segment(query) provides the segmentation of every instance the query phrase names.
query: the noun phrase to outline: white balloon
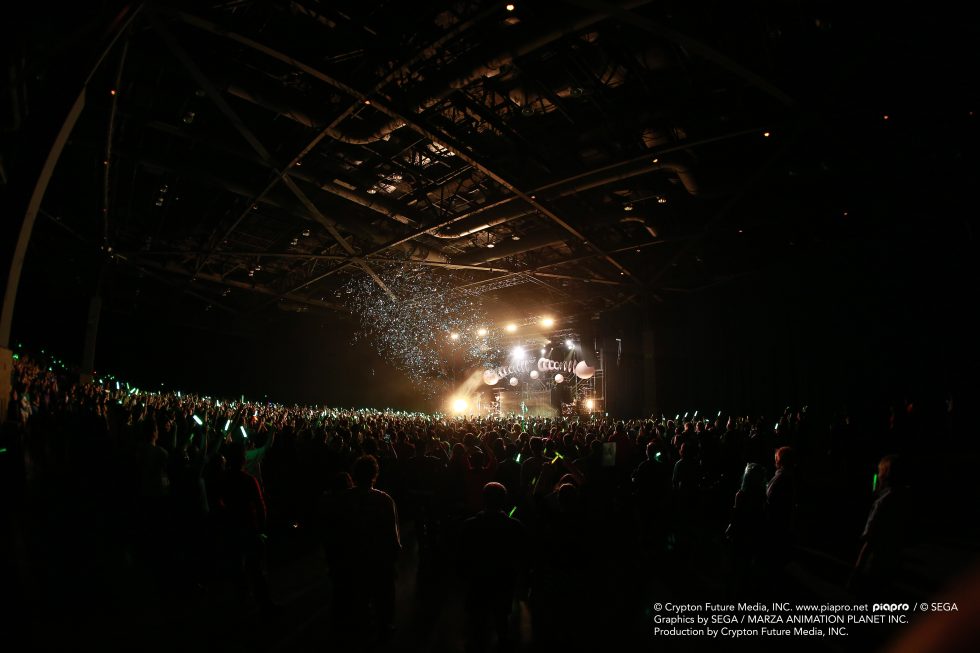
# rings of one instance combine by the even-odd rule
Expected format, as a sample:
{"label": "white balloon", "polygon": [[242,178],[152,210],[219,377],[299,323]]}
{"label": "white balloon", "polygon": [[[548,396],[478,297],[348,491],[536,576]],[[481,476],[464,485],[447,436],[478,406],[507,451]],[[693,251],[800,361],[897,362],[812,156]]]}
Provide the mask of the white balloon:
{"label": "white balloon", "polygon": [[535,380],[539,378],[539,372],[536,370],[532,370],[529,375],[531,379],[535,379]]}
{"label": "white balloon", "polygon": [[509,381],[510,385],[513,386],[517,386],[519,382],[517,378],[515,377],[511,377]]}
{"label": "white balloon", "polygon": [[494,385],[498,382],[500,378],[494,370],[485,370],[483,377],[484,382],[488,385]]}
{"label": "white balloon", "polygon": [[574,368],[574,372],[577,377],[584,380],[592,377],[595,372],[595,368],[588,366],[584,360],[578,363]]}
{"label": "white balloon", "polygon": [[542,357],[538,358],[537,367],[539,371],[546,371],[548,368],[548,363],[549,363],[548,359]]}
{"label": "white balloon", "polygon": [[559,384],[563,382],[565,377],[561,374],[556,374],[554,378],[555,382]]}

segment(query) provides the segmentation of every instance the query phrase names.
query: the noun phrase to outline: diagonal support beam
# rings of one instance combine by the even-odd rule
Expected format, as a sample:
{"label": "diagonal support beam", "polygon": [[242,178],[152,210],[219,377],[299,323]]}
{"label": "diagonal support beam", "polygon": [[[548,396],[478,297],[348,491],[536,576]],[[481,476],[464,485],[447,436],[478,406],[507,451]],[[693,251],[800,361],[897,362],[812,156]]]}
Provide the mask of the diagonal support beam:
{"label": "diagonal support beam", "polygon": [[357,253],[352,246],[337,229],[333,221],[327,219],[315,205],[288,175],[289,168],[281,168],[276,164],[272,155],[227,102],[221,93],[195,63],[155,15],[149,12],[151,25],[174,55],[194,80],[268,166],[315,218],[350,256],[352,260],[368,274],[390,296],[394,297],[390,290],[377,274]]}
{"label": "diagonal support beam", "polygon": [[535,196],[520,189],[517,185],[491,169],[470,153],[470,148],[463,147],[450,135],[440,130],[423,125],[414,117],[403,111],[398,110],[377,98],[372,98],[362,91],[328,74],[273,48],[237,33],[231,32],[205,20],[179,12],[180,19],[201,29],[230,39],[293,67],[341,91],[362,102],[366,102],[379,111],[393,119],[401,122],[432,141],[455,152],[458,157],[495,181],[567,231],[582,244],[610,263],[613,267],[636,283],[642,286],[642,281],[573,226],[537,200]]}

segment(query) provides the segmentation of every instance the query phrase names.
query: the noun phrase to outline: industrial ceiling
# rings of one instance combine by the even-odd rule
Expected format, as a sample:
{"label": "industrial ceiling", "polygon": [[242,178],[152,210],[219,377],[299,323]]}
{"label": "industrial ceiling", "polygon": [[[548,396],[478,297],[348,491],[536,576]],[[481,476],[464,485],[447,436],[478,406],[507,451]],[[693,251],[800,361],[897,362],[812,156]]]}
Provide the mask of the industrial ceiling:
{"label": "industrial ceiling", "polygon": [[[128,7],[123,25],[87,85],[88,101],[54,176],[40,214],[104,256],[133,286],[119,285],[119,300],[149,278],[179,290],[193,310],[250,318],[290,311],[328,314],[347,311],[343,289],[351,278],[367,275],[380,286],[404,264],[427,266],[482,301],[529,313],[594,314],[631,304],[646,305],[765,272],[788,261],[814,261],[843,238],[879,236],[880,220],[861,207],[856,139],[873,151],[907,120],[893,101],[892,71],[868,76],[896,44],[887,27],[845,9],[795,3],[678,3],[569,0],[562,2],[326,2],[306,1],[140,4]],[[12,89],[23,119],[45,91],[44,70],[71,34],[87,39],[96,26],[34,16],[16,41],[27,76]],[[967,121],[967,103],[950,111]]]}

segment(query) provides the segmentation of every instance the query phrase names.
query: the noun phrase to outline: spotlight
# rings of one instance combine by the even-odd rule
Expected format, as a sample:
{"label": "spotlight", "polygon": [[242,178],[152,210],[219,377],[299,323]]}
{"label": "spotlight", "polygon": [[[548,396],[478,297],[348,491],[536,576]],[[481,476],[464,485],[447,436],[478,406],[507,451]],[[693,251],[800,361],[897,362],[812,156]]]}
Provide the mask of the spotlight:
{"label": "spotlight", "polygon": [[488,334],[488,330],[482,327],[478,329],[477,334],[479,336],[483,337],[487,335]]}
{"label": "spotlight", "polygon": [[507,332],[512,333],[516,332],[518,327],[515,323],[508,323],[505,328]]}
{"label": "spotlight", "polygon": [[516,359],[523,358],[525,354],[525,349],[521,346],[515,346],[512,351],[512,357]]}
{"label": "spotlight", "polygon": [[507,11],[514,11],[515,7],[515,5],[511,3],[510,3],[505,6],[505,7]]}
{"label": "spotlight", "polygon": [[460,337],[460,334],[455,332],[450,334],[450,339],[454,341],[458,341]]}
{"label": "spotlight", "polygon": [[458,398],[452,401],[452,409],[455,414],[461,414],[465,413],[468,407],[468,403],[466,399]]}
{"label": "spotlight", "polygon": [[546,317],[541,320],[541,325],[546,328],[550,328],[554,326],[555,321],[552,317]]}
{"label": "spotlight", "polygon": [[543,357],[546,353],[546,349],[544,348],[543,347],[540,351],[540,352]]}
{"label": "spotlight", "polygon": [[566,339],[565,343],[566,347],[570,349],[574,348],[574,342],[570,339]]}
{"label": "spotlight", "polygon": [[592,399],[588,399],[585,403],[587,410],[592,411],[594,408],[594,400]]}

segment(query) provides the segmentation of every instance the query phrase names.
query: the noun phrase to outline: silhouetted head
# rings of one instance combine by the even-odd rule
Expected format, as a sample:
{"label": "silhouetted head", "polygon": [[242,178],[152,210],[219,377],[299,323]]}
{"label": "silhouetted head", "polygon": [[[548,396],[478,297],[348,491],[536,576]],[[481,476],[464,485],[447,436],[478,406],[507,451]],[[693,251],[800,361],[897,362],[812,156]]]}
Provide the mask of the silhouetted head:
{"label": "silhouetted head", "polygon": [[762,465],[755,463],[748,463],[745,467],[741,483],[741,490],[745,492],[764,492],[767,484],[766,471]]}
{"label": "silhouetted head", "polygon": [[151,444],[156,444],[158,437],[158,426],[156,420],[152,418],[148,418],[143,421],[141,426],[143,435],[145,441]]}
{"label": "silhouetted head", "polygon": [[543,448],[543,440],[539,437],[532,437],[529,443],[531,451],[533,456],[538,457],[542,454]]}
{"label": "silhouetted head", "polygon": [[563,483],[559,486],[557,494],[559,509],[563,511],[567,511],[576,507],[579,496],[579,490],[576,485],[569,483]]}
{"label": "silhouetted head", "polygon": [[482,492],[483,505],[486,512],[496,512],[504,510],[507,502],[507,490],[502,484],[495,482],[490,482],[485,485]]}
{"label": "silhouetted head", "polygon": [[504,440],[500,438],[493,440],[492,447],[495,457],[499,460],[503,460],[506,456],[506,448]]}
{"label": "silhouetted head", "polygon": [[775,466],[777,470],[784,469],[788,470],[794,468],[796,464],[796,452],[792,447],[784,446],[777,449],[775,453]]}
{"label": "silhouetted head", "polygon": [[656,441],[652,441],[647,444],[646,449],[646,455],[648,460],[654,460],[658,450]]}
{"label": "silhouetted head", "polygon": [[451,466],[466,466],[466,459],[467,459],[465,447],[461,443],[457,443],[452,446],[451,454],[449,462]]}
{"label": "silhouetted head", "polygon": [[377,460],[373,455],[363,455],[355,460],[352,469],[352,474],[354,485],[360,488],[372,488],[377,479],[379,472],[379,468]]}
{"label": "silhouetted head", "polygon": [[878,481],[880,486],[885,487],[896,487],[904,484],[904,466],[902,458],[896,454],[891,454],[883,457],[878,464]]}
{"label": "silhouetted head", "polygon": [[230,445],[226,451],[226,469],[231,470],[241,470],[245,468],[246,460],[246,450],[243,442],[235,442]]}
{"label": "silhouetted head", "polygon": [[486,464],[486,456],[481,449],[476,449],[470,457],[471,464],[473,468],[482,469]]}

